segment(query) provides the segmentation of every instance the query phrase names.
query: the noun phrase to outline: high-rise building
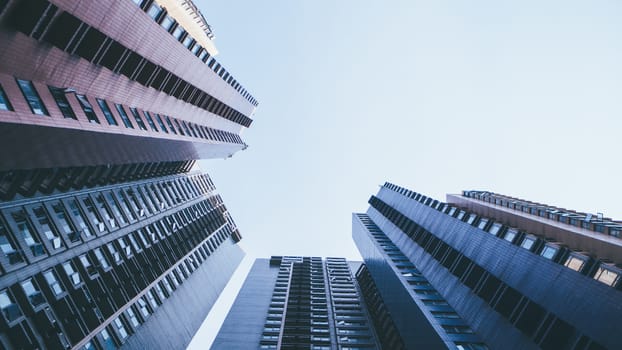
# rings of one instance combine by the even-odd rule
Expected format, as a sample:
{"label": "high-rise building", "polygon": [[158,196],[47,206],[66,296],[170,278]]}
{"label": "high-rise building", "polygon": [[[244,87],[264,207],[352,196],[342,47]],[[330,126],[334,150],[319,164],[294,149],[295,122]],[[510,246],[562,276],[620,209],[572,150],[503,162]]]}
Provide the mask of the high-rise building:
{"label": "high-rise building", "polygon": [[74,0],[9,0],[0,2],[0,177],[0,199],[8,200],[20,195],[29,196],[39,191],[49,193],[57,189],[76,188],[175,173],[184,169],[197,159],[229,157],[247,146],[239,136],[243,129],[250,126],[257,102],[213,56],[216,52],[211,29],[200,12],[190,0],[104,0],[100,1]]}
{"label": "high-rise building", "polygon": [[[380,347],[381,338],[375,332],[374,325],[362,296],[364,293],[352,271],[360,268],[361,263],[348,263],[344,258],[334,258],[274,256],[270,259],[257,259],[254,264],[228,315],[213,344],[212,349],[375,349]],[[402,348],[394,333],[388,332],[382,340],[395,345],[394,349]],[[375,285],[367,283],[366,290],[373,289]],[[381,300],[376,303],[381,310]]]}
{"label": "high-rise building", "polygon": [[7,0],[0,3],[0,204],[0,349],[174,349],[186,347],[244,255],[238,244],[240,234],[208,175],[190,171],[196,159],[229,157],[246,146],[239,134],[250,125],[257,102],[213,56],[217,53],[211,28],[195,5],[189,0]]}
{"label": "high-rise building", "polygon": [[399,334],[408,348],[414,348],[422,337],[430,337],[437,345],[440,338],[449,348],[470,349],[490,348],[497,349],[617,349],[622,347],[621,327],[622,321],[622,241],[620,237],[622,222],[596,215],[572,211],[484,191],[465,191],[459,195],[448,195],[445,203],[387,182],[369,201],[370,207],[366,214],[353,214],[353,237],[360,250],[371,278],[377,285],[378,297],[383,300]]}

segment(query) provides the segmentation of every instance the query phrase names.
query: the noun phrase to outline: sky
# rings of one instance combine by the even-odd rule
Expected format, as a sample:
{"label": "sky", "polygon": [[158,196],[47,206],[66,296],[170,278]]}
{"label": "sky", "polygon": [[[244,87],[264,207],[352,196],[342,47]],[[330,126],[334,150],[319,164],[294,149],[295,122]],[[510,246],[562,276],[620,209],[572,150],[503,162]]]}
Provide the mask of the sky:
{"label": "sky", "polygon": [[595,213],[622,220],[622,152],[622,2],[593,0],[506,1],[324,0],[275,1],[195,0],[215,32],[220,61],[259,102],[252,126],[241,135],[250,148],[226,160],[203,161],[200,166],[210,174],[242,234],[241,246],[248,254],[188,349],[208,349],[254,258],[276,255],[337,256],[361,260],[351,238],[351,212],[365,212],[368,199],[386,180],[443,201],[446,194],[468,189],[487,190],[566,208]]}

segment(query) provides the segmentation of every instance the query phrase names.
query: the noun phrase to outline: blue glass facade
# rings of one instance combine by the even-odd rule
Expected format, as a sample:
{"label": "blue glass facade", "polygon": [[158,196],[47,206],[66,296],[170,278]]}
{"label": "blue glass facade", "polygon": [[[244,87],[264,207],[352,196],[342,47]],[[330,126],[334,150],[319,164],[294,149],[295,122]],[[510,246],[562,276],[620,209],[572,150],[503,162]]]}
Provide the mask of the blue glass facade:
{"label": "blue glass facade", "polygon": [[[621,348],[622,340],[618,335],[622,318],[622,296],[617,283],[617,269],[592,253],[592,268],[578,268],[571,240],[552,243],[547,238],[547,223],[516,228],[517,221],[511,215],[496,216],[490,211],[475,212],[457,204],[447,204],[397,186],[387,183],[370,199],[369,218],[378,228],[417,269],[484,343],[492,348],[513,349],[590,349]],[[353,231],[354,237],[387,305],[391,305],[391,296],[382,285],[388,274],[398,275],[373,249],[365,229],[355,220]],[[470,346],[455,342],[458,347]],[[403,301],[404,296],[394,297]],[[608,271],[604,278],[602,270]],[[551,222],[550,227],[559,225]]]}

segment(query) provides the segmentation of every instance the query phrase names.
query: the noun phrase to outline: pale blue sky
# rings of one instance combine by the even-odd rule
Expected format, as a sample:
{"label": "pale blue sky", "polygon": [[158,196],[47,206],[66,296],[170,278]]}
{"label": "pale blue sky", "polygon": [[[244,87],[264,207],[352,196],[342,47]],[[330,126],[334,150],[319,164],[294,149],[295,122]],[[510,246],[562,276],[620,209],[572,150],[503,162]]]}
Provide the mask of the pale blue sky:
{"label": "pale blue sky", "polygon": [[[220,61],[260,102],[253,124],[242,136],[251,147],[230,159],[203,162],[241,230],[247,257],[234,282],[225,292],[230,302],[252,259],[280,254],[330,256],[360,259],[350,237],[351,211],[365,211],[368,197],[386,180],[439,199],[463,189],[484,189],[564,207],[622,219],[621,157],[622,139],[622,2],[618,1],[345,1],[205,1],[196,1],[215,32]],[[190,349],[206,349],[221,323],[228,304],[224,301],[208,319]]]}

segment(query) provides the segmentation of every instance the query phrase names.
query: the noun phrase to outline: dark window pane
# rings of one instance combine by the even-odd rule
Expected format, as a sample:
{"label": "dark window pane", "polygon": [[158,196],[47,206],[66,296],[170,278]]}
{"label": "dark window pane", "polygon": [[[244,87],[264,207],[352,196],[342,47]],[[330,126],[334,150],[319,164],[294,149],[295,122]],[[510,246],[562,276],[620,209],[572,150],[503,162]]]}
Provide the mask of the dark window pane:
{"label": "dark window pane", "polygon": [[1,85],[0,88],[0,110],[3,110],[12,111],[13,109]]}
{"label": "dark window pane", "polygon": [[117,126],[118,124],[113,115],[106,101],[102,99],[97,98],[96,100],[109,124]]}
{"label": "dark window pane", "polygon": [[118,112],[121,117],[124,124],[127,128],[134,128],[131,122],[128,117],[127,113],[126,113],[124,108],[119,104],[115,104],[115,106]]}
{"label": "dark window pane", "polygon": [[86,116],[90,123],[95,123],[100,124],[100,122],[95,113],[92,106],[88,100],[85,95],[83,95],[75,94],[78,99]]}
{"label": "dark window pane", "polygon": [[49,115],[47,110],[38,94],[33,85],[31,81],[26,80],[16,79],[19,86],[30,107],[32,113],[40,115]]}
{"label": "dark window pane", "polygon": [[161,129],[162,130],[166,133],[168,133],[168,131],[160,115],[156,113],[155,115],[159,125],[160,125]]}
{"label": "dark window pane", "polygon": [[136,108],[130,108],[130,110],[136,121],[140,129],[144,130],[146,131],[147,129],[145,125]]}
{"label": "dark window pane", "polygon": [[150,125],[151,129],[157,132],[158,132],[158,129],[157,129],[153,120],[151,116],[148,111],[143,111],[143,113],[145,116],[149,125]]}
{"label": "dark window pane", "polygon": [[77,118],[70,105],[66,97],[64,89],[49,86],[49,89],[64,117],[64,118],[68,118],[72,119],[77,120]]}

